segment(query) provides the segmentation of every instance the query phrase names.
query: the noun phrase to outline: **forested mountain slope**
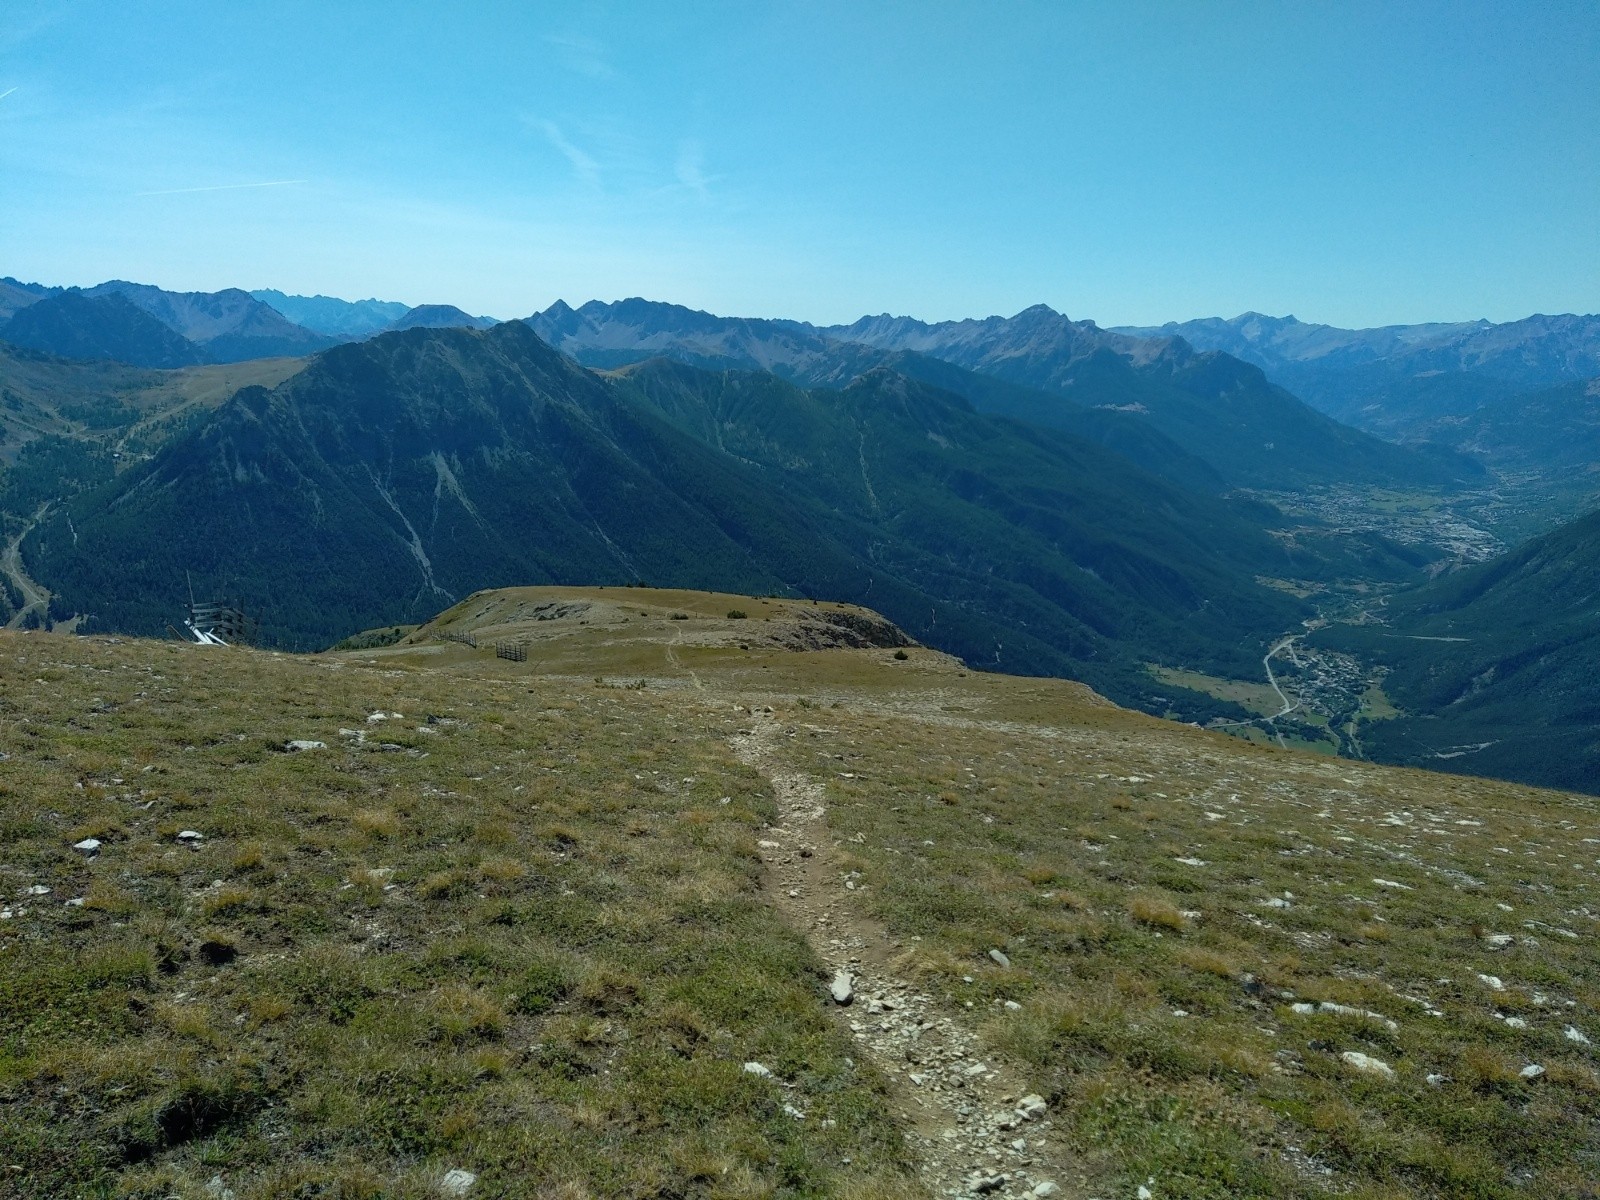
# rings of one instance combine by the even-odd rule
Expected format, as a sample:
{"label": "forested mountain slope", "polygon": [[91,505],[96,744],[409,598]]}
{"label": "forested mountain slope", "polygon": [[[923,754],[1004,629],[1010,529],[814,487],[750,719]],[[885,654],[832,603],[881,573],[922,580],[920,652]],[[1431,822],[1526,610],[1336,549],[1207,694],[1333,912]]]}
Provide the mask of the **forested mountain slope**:
{"label": "forested mountain slope", "polygon": [[1256,582],[1258,575],[1330,573],[1340,565],[1275,539],[1231,504],[1176,487],[1083,440],[978,414],[957,396],[881,369],[838,391],[803,391],[770,376],[651,364],[605,380],[556,353],[520,322],[484,330],[414,330],[332,349],[275,390],[248,389],[155,458],[72,503],[30,540],[28,552],[69,610],[94,614],[94,627],[157,631],[177,612],[187,570],[207,587],[232,589],[262,619],[269,638],[308,646],[357,628],[413,617],[485,585],[563,581],[651,583],[798,594],[872,603],[920,638],[985,666],[1083,677],[1133,703],[1151,702],[1139,662],[1154,657],[1242,671],[1258,657],[1261,639],[1302,615],[1300,601]]}

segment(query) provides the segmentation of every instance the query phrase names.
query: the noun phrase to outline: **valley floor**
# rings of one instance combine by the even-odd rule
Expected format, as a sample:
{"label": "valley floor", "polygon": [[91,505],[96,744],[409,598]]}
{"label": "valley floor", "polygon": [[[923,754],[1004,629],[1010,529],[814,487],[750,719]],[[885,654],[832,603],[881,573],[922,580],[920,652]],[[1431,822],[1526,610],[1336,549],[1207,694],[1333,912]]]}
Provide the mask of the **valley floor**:
{"label": "valley floor", "polygon": [[[1583,1196],[1600,1170],[1600,982],[1591,896],[1600,832],[1593,799],[1266,748],[1125,712],[1071,682],[974,674],[923,648],[783,649],[800,606],[741,599],[749,618],[724,618],[731,598],[591,588],[563,604],[531,596],[474,617],[472,600],[390,648],[314,657],[21,633],[0,635],[0,1108],[8,1195],[706,1197],[992,1195],[1211,1197]],[[522,644],[525,662],[496,657],[495,642]],[[848,972],[849,1006],[829,992]]]}

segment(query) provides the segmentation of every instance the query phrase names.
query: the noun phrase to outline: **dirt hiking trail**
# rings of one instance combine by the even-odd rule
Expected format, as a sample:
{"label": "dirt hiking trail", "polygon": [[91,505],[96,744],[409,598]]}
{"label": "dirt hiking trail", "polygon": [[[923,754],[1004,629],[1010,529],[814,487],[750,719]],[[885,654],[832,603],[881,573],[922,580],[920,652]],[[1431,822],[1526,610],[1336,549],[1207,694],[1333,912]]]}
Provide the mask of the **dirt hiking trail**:
{"label": "dirt hiking trail", "polygon": [[782,753],[790,733],[765,705],[744,710],[750,722],[730,739],[735,756],[770,780],[779,806],[778,823],[763,832],[759,845],[775,905],[834,973],[836,999],[848,992],[850,1002],[833,1006],[864,1054],[891,1084],[897,1113],[907,1122],[907,1140],[927,1189],[937,1197],[1067,1197],[1079,1194],[1068,1186],[1070,1157],[1060,1144],[1048,1109],[1013,1069],[983,1048],[974,1034],[944,1013],[944,1006],[896,968],[911,956],[865,908],[862,885],[839,862],[842,852],[828,828],[825,789],[817,779],[789,768]]}

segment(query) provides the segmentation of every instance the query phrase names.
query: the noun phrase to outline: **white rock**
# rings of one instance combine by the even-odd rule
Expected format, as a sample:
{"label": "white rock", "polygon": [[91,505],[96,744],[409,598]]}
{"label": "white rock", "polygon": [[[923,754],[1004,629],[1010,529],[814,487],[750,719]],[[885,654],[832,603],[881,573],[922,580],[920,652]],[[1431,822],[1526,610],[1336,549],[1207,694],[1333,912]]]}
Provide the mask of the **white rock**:
{"label": "white rock", "polygon": [[1208,865],[1206,860],[1191,856],[1186,856],[1174,859],[1179,863],[1196,867],[1202,867]]}
{"label": "white rock", "polygon": [[794,1119],[801,1120],[805,1120],[805,1113],[790,1104],[785,1103],[781,1109],[784,1113]]}
{"label": "white rock", "polygon": [[1478,976],[1479,980],[1492,990],[1497,991],[1504,990],[1504,983],[1499,977],[1480,973]]}
{"label": "white rock", "polygon": [[1429,1085],[1437,1087],[1447,1082],[1450,1082],[1452,1077],[1438,1073],[1431,1073],[1426,1076],[1426,1080]]}
{"label": "white rock", "polygon": [[758,840],[758,847],[762,849],[767,849],[772,850],[781,849],[781,843],[771,840]]}
{"label": "white rock", "polygon": [[83,853],[91,855],[96,854],[103,844],[96,838],[90,837],[82,840],[74,844],[72,848]]}
{"label": "white rock", "polygon": [[763,1064],[755,1061],[751,1061],[743,1064],[743,1072],[762,1078],[771,1078],[773,1074],[771,1070]]}
{"label": "white rock", "polygon": [[1021,1003],[1011,1000],[1005,1000],[1004,1005],[1005,1009],[1009,1011],[1020,1011],[1022,1007]]}
{"label": "white rock", "polygon": [[190,830],[183,830],[176,835],[177,840],[185,842],[196,842],[204,840],[204,835],[198,831]]}
{"label": "white rock", "polygon": [[69,899],[65,902],[65,906],[76,907],[83,907],[86,902],[86,898],[81,897],[77,898]]}
{"label": "white rock", "polygon": [[1037,1094],[1030,1094],[1025,1096],[1018,1103],[1015,1110],[1018,1116],[1025,1120],[1033,1120],[1043,1116],[1049,1107],[1041,1096]]}
{"label": "white rock", "polygon": [[1545,1074],[1546,1070],[1542,1065],[1534,1064],[1529,1064],[1519,1072],[1519,1076],[1525,1080],[1529,1080],[1537,1078]]}
{"label": "white rock", "polygon": [[1140,1185],[1137,1191],[1137,1196],[1138,1200],[1153,1200],[1153,1193],[1146,1185]]}
{"label": "white rock", "polygon": [[839,970],[835,975],[830,985],[830,992],[835,1002],[840,1005],[849,1005],[853,998],[853,977],[849,971]]}
{"label": "white rock", "polygon": [[1009,957],[1001,950],[995,948],[988,951],[988,957],[1002,967],[1009,967],[1011,964]]}
{"label": "white rock", "polygon": [[286,749],[291,752],[300,752],[326,749],[326,744],[320,741],[297,739],[286,742]]}
{"label": "white rock", "polygon": [[1568,1025],[1563,1032],[1566,1039],[1575,1043],[1583,1045],[1591,1044],[1588,1036],[1574,1026]]}
{"label": "white rock", "polygon": [[1265,901],[1265,906],[1270,908],[1281,909],[1287,909],[1291,907],[1291,902],[1280,897],[1272,897]]}
{"label": "white rock", "polygon": [[1317,1004],[1298,1002],[1291,1005],[1291,1011],[1301,1015],[1313,1014],[1318,1012],[1341,1015],[1362,1017],[1380,1022],[1393,1032],[1399,1028],[1397,1023],[1379,1013],[1332,1002],[1324,1001]]}
{"label": "white rock", "polygon": [[1394,1078],[1394,1071],[1387,1063],[1358,1051],[1345,1051],[1339,1057],[1347,1064],[1361,1072],[1375,1075],[1385,1078]]}
{"label": "white rock", "polygon": [[1415,890],[1411,887],[1400,882],[1379,878],[1373,878],[1372,882],[1381,887],[1397,890]]}
{"label": "white rock", "polygon": [[1506,1017],[1505,1022],[1506,1026],[1515,1029],[1522,1029],[1527,1028],[1528,1022],[1524,1019],[1520,1017]]}
{"label": "white rock", "polygon": [[454,1168],[447,1172],[440,1181],[439,1189],[442,1194],[453,1197],[459,1197],[467,1195],[477,1181],[477,1176],[472,1172],[459,1168]]}
{"label": "white rock", "polygon": [[26,890],[26,894],[32,896],[41,896],[50,894],[52,890],[48,887],[43,885],[32,885]]}
{"label": "white rock", "polygon": [[1043,1181],[1035,1185],[1030,1194],[1031,1196],[1040,1198],[1058,1195],[1060,1190],[1056,1183],[1049,1181]]}

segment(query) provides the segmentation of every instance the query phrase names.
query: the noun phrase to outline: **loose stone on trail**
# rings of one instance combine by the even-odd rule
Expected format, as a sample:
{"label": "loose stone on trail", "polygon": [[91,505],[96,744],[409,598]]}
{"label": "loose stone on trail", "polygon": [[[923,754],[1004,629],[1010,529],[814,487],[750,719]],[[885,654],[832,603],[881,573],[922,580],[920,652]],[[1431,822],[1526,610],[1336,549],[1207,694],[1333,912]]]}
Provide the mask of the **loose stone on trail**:
{"label": "loose stone on trail", "polygon": [[830,992],[835,1002],[841,1006],[850,1004],[853,998],[853,977],[848,971],[840,970],[835,975],[830,985]]}

